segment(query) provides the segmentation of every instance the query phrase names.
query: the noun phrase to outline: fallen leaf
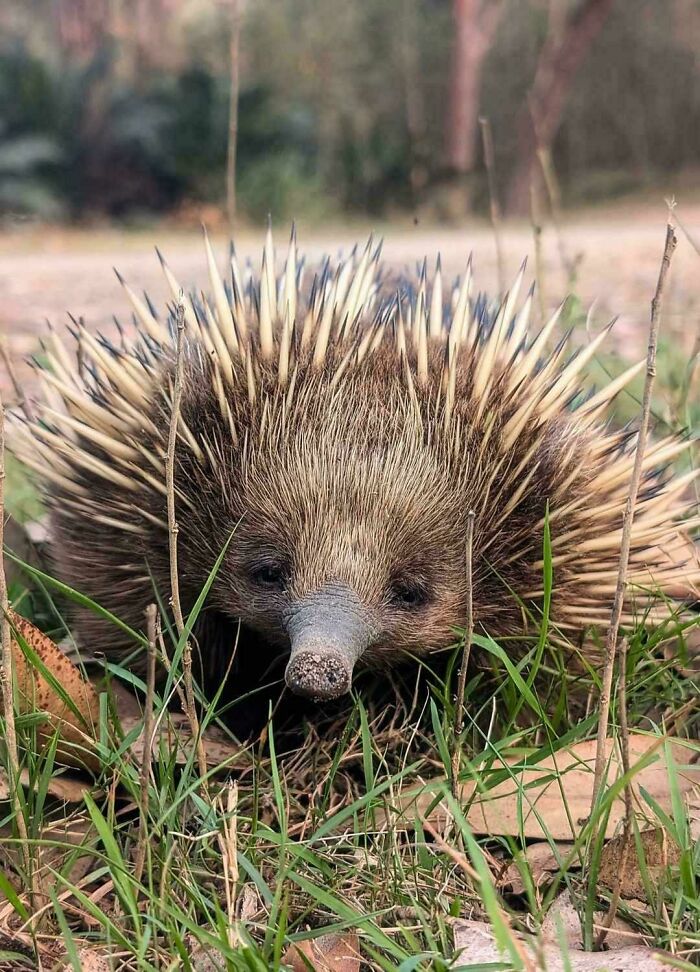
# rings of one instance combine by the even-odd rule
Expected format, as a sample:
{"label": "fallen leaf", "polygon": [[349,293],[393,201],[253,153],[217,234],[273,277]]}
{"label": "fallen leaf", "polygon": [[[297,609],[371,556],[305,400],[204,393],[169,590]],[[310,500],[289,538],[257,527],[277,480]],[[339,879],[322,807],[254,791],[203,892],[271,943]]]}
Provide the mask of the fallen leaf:
{"label": "fallen leaf", "polygon": [[[153,743],[154,751],[157,751],[161,741],[165,742],[169,749],[176,745],[175,761],[178,766],[187,763],[196,748],[188,718],[183,713],[169,713],[167,718],[159,724]],[[222,767],[224,769],[235,757],[240,755],[242,747],[223,732],[215,727],[208,727],[202,734],[202,742],[208,768]],[[142,732],[131,745],[130,751],[136,763],[140,766],[143,761],[145,746],[145,740]],[[122,729],[125,734],[142,723],[142,718],[127,717],[121,720]]]}
{"label": "fallen leaf", "polygon": [[258,914],[262,912],[262,905],[259,893],[256,887],[251,884],[245,884],[242,889],[238,897],[237,907],[238,917],[241,922],[248,923],[252,921]]}
{"label": "fallen leaf", "polygon": [[[624,835],[619,835],[611,840],[603,849],[601,856],[598,879],[600,884],[609,889],[614,889],[619,878],[620,882],[619,891],[623,898],[636,898],[644,900],[647,896],[634,837],[632,837],[624,873],[620,878]],[[679,864],[681,857],[680,849],[663,828],[654,828],[642,831],[638,836],[643,850],[646,870],[648,879],[653,886],[658,886],[664,878],[669,868]]]}
{"label": "fallen leaf", "polygon": [[359,972],[361,959],[358,936],[351,932],[344,935],[330,934],[299,942],[289,946],[282,958],[282,963],[289,966],[293,972],[308,972],[310,966],[317,972]]}
{"label": "fallen leaf", "polygon": [[[528,839],[574,841],[589,816],[593,785],[596,742],[592,740],[576,744],[529,766],[521,755],[506,760],[513,776],[479,794],[476,789],[484,787],[485,777],[461,784],[460,800],[473,833],[489,835],[522,836]],[[664,743],[670,744],[678,775],[679,790],[685,796],[700,784],[700,766],[688,764],[697,747],[683,740],[637,733],[630,736],[630,754],[632,770],[645,757],[648,764],[634,773],[632,784],[636,812],[642,821],[656,822],[648,806],[638,793],[642,786],[667,813],[672,813],[669,779],[663,748]],[[438,780],[399,792],[391,812],[377,812],[376,818],[379,826],[412,829],[416,819],[425,818],[440,831],[452,821],[449,809],[443,801],[434,806],[437,787],[444,787],[444,781]],[[622,775],[621,763],[615,739],[608,739],[606,744],[607,778],[609,785]],[[612,837],[624,816],[624,800],[622,790],[612,804],[607,823],[606,835]]]}
{"label": "fallen leaf", "polygon": [[[559,944],[532,936],[525,936],[511,932],[516,945],[533,969],[549,972],[621,972],[674,972],[676,966],[671,964],[672,957],[662,952],[640,945],[632,945],[600,952],[586,952],[571,947],[564,955]],[[509,960],[500,950],[490,926],[483,922],[460,919],[453,922],[454,944],[460,966],[499,964]]]}
{"label": "fallen leaf", "polygon": [[[153,751],[156,751],[163,741],[170,752],[175,747],[175,761],[177,765],[184,765],[191,757],[194,747],[190,723],[186,715],[180,712],[168,712],[165,719],[159,721],[153,743]],[[208,767],[212,769],[231,762],[233,758],[240,756],[245,749],[217,726],[209,726],[202,732],[202,741]],[[129,734],[134,728],[143,726],[143,710],[140,702],[132,692],[118,681],[112,680],[109,685],[109,689],[118,719],[124,734]],[[136,764],[140,766],[143,761],[145,749],[145,739],[142,731],[130,746],[130,753]]]}
{"label": "fallen leaf", "polygon": [[[60,894],[66,887],[61,880],[56,878],[54,872],[58,872],[70,883],[77,884],[94,868],[97,860],[95,849],[97,833],[91,821],[84,814],[74,813],[66,817],[49,821],[39,829],[37,836],[39,842],[35,846],[32,857],[37,893],[48,902],[49,888],[55,887]],[[0,828],[0,857],[5,867],[5,873],[9,878],[10,868],[21,874],[23,863],[21,847],[12,838],[12,826],[6,825]]]}
{"label": "fallen leaf", "polygon": [[78,951],[81,972],[112,972],[113,965],[109,955],[105,953],[103,949],[97,950],[94,948],[81,947]]}
{"label": "fallen leaf", "polygon": [[[499,881],[499,887],[508,889],[514,894],[522,894],[526,892],[526,887],[522,872],[528,868],[534,884],[536,888],[546,885],[552,877],[569,858],[573,844],[569,842],[554,842],[554,847],[550,842],[542,841],[527,845],[520,854],[521,863],[519,867],[515,859],[509,864]],[[575,869],[579,867],[578,859],[574,859],[570,865],[569,870]]]}
{"label": "fallen leaf", "polygon": [[188,949],[188,953],[189,965],[194,972],[223,972],[227,967],[226,959],[221,954],[218,950],[214,950],[210,947],[202,944],[196,941],[193,936],[188,936],[186,942]]}
{"label": "fallen leaf", "polygon": [[[93,783],[83,777],[73,776],[68,773],[64,772],[59,774],[50,776],[46,784],[48,794],[59,800],[69,803],[82,803],[85,793],[97,794],[97,792]],[[9,781],[4,770],[0,769],[0,803],[8,801],[10,797]],[[20,783],[26,788],[32,786],[36,789],[39,784],[43,784],[43,780],[36,779],[32,780],[28,770],[24,769],[20,774]]]}
{"label": "fallen leaf", "polygon": [[[570,949],[582,950],[582,930],[579,914],[573,904],[569,891],[565,890],[552,903],[541,925],[540,936],[545,941],[560,946],[560,933]],[[613,950],[631,945],[644,944],[644,940],[637,930],[618,916],[616,916],[606,937],[606,946]],[[594,932],[601,930],[606,911],[599,911],[594,914]]]}
{"label": "fallen leaf", "polygon": [[[23,714],[46,712],[46,722],[37,726],[37,736],[46,744],[57,732],[60,738],[56,755],[57,761],[72,766],[84,767],[97,771],[100,765],[94,750],[95,732],[99,719],[99,698],[94,688],[60,650],[50,638],[11,609],[9,615],[13,637],[12,645],[16,679],[19,711]],[[45,668],[72,701],[71,708],[49,681],[25,656],[16,635],[17,633],[36,654]]]}

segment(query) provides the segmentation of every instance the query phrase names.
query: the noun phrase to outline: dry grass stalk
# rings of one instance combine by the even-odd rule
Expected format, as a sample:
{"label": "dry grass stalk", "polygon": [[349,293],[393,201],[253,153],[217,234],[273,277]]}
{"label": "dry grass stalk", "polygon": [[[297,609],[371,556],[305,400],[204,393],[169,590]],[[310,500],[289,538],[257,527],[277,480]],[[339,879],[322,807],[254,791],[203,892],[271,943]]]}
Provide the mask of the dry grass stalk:
{"label": "dry grass stalk", "polygon": [[501,210],[497,192],[495,173],[495,155],[490,120],[486,117],[479,117],[479,124],[481,129],[484,159],[487,175],[490,209],[490,215],[494,236],[497,264],[499,296],[503,296],[505,291],[505,274],[501,235]]}
{"label": "dry grass stalk", "polygon": [[140,797],[140,821],[135,863],[135,878],[138,883],[141,879],[145,863],[148,838],[148,828],[149,786],[151,773],[154,725],[154,713],[153,709],[155,689],[156,661],[156,642],[158,621],[156,604],[150,604],[146,610],[146,623],[148,643],[146,694],[144,717],[144,744],[139,783]]}
{"label": "dry grass stalk", "polygon": [[623,520],[618,579],[606,641],[604,667],[600,700],[594,782],[590,812],[594,810],[599,794],[605,769],[605,746],[608,729],[610,699],[621,615],[623,608],[630,551],[633,520],[642,471],[642,465],[647,443],[653,384],[656,373],[656,355],[662,303],[665,285],[672,256],[677,244],[673,220],[672,204],[670,205],[664,248],[655,295],[652,299],[648,346],[646,376],[643,397],[641,418],[636,447],[635,458]]}
{"label": "dry grass stalk", "polygon": [[535,278],[537,286],[538,304],[541,324],[547,320],[547,303],[545,289],[542,247],[542,229],[538,190],[534,180],[533,180],[530,187],[530,221],[533,234],[535,261]]}
{"label": "dry grass stalk", "polygon": [[228,933],[229,945],[234,948],[240,945],[240,941],[236,918],[237,889],[239,878],[239,871],[237,858],[238,848],[238,783],[234,781],[226,787],[226,807],[220,797],[220,808],[222,812],[222,830],[219,834],[218,838],[221,851],[228,921]]}
{"label": "dry grass stalk", "polygon": [[568,254],[561,225],[561,196],[550,150],[539,145],[537,155],[541,169],[545,188],[547,193],[552,221],[555,231],[561,264],[567,276],[567,283],[570,290],[574,288],[578,270],[583,254],[579,253],[572,258]]}
{"label": "dry grass stalk", "polygon": [[176,517],[175,502],[175,454],[183,384],[185,315],[184,296],[180,290],[176,312],[176,366],[169,431],[166,472],[167,507],[169,542],[170,579],[171,583],[171,600],[177,632],[180,636],[184,629],[184,621],[180,602],[178,564],[178,535],[179,529]]}
{"label": "dry grass stalk", "polygon": [[[182,638],[185,628],[180,599],[178,565],[178,527],[175,505],[175,452],[183,386],[185,315],[184,293],[180,290],[176,311],[176,363],[169,431],[166,470],[167,514],[168,522],[171,599],[177,635]],[[196,745],[202,784],[206,786],[207,761],[202,741],[197,712],[192,673],[192,643],[187,637],[183,651],[183,673],[185,710]]]}
{"label": "dry grass stalk", "polygon": [[[4,404],[0,396],[0,622],[2,642],[2,665],[0,669],[0,681],[2,685],[2,699],[5,728],[5,745],[7,753],[7,766],[10,790],[17,828],[21,844],[21,851],[28,878],[31,874],[31,854],[27,839],[27,827],[22,808],[16,798],[20,775],[19,759],[15,721],[14,698],[14,670],[12,648],[12,639],[9,618],[9,602],[7,584],[2,556],[4,551],[4,530],[5,510],[4,506],[5,460]],[[34,897],[32,890],[32,902]]]}
{"label": "dry grass stalk", "polygon": [[[629,856],[632,844],[633,810],[633,796],[631,780],[627,779],[624,790],[625,814],[623,828],[623,835],[619,869],[617,873],[608,911],[603,921],[595,944],[596,950],[601,950],[617,913],[621,896],[621,891],[626,879]],[[627,777],[630,770],[629,728],[627,716],[627,700],[626,691],[628,638],[623,636],[620,643],[618,653],[619,676],[618,695],[621,759],[623,774]]]}
{"label": "dry grass stalk", "polygon": [[458,781],[461,745],[460,738],[463,730],[464,720],[464,698],[467,673],[473,637],[474,624],[473,613],[473,540],[475,515],[474,511],[469,511],[467,523],[466,556],[467,613],[463,652],[459,671],[455,711],[454,736],[451,779],[453,796],[458,800]]}

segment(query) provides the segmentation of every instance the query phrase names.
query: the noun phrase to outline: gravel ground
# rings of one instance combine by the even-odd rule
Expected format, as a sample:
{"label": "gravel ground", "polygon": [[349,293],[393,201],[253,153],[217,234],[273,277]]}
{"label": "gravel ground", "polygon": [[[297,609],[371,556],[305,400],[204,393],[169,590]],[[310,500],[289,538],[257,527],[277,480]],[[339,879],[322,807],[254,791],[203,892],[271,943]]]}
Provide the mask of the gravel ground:
{"label": "gravel ground", "polygon": [[[47,318],[60,328],[68,322],[68,312],[84,319],[90,328],[111,332],[113,315],[129,320],[129,306],[112,270],[115,265],[136,290],[146,290],[158,307],[168,296],[154,248],[157,243],[178,278],[185,286],[208,287],[200,231],[177,229],[163,225],[135,231],[113,228],[90,230],[47,229],[29,225],[0,230],[0,283],[3,299],[0,315],[0,332],[7,336],[20,379],[31,384],[31,372],[24,359],[36,349]],[[568,218],[559,235],[549,226],[542,235],[542,274],[546,303],[554,306],[570,289],[561,253],[562,242],[568,260],[580,256],[574,291],[586,307],[595,300],[594,328],[618,316],[613,338],[617,350],[626,358],[643,353],[650,301],[655,285],[664,238],[665,207],[661,201],[657,206],[618,207],[592,211]],[[399,267],[440,253],[447,273],[458,273],[473,250],[478,288],[491,290],[498,285],[493,231],[486,222],[472,222],[459,227],[435,227],[409,223],[375,227],[384,240],[383,259]],[[700,329],[700,255],[681,231],[670,279],[663,330],[666,338],[678,342],[690,353]],[[349,228],[299,229],[300,246],[311,261],[365,238],[371,227],[356,224]],[[529,276],[535,273],[533,233],[526,223],[503,226],[502,237],[506,278],[511,279],[524,256],[529,258]],[[236,240],[240,255],[258,260],[264,234],[246,229]],[[693,239],[700,242],[700,203],[679,209],[679,217]],[[222,234],[213,237],[223,263],[227,245]],[[287,228],[277,232],[277,245],[283,249]],[[8,378],[0,374],[0,390],[8,392]]]}

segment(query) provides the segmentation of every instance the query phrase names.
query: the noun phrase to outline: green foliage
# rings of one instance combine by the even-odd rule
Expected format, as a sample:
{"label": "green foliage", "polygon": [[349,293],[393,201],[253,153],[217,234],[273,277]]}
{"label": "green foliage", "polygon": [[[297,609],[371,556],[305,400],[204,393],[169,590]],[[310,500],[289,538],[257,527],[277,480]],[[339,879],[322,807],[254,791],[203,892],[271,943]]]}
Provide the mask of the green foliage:
{"label": "green foliage", "polygon": [[[449,76],[454,40],[451,4],[443,0],[262,0],[245,8],[241,41],[238,146],[239,209],[256,219],[270,211],[280,218],[337,208],[374,214],[429,203],[439,197]],[[229,119],[228,20],[220,4],[173,4],[178,15],[171,26],[163,22],[144,49],[135,29],[118,35],[106,25],[78,56],[57,37],[48,0],[33,0],[34,18],[18,8],[0,51],[0,212],[57,218],[99,213],[120,217],[138,211],[164,211],[186,201],[223,203]],[[694,39],[700,31],[700,13],[691,5],[662,0],[641,0],[634,4],[616,4],[575,83],[551,151],[565,200],[592,200],[619,195],[695,166],[700,148],[700,104]],[[504,189],[518,161],[517,119],[548,29],[547,5],[511,2],[485,60],[478,107],[492,122],[498,185]],[[477,162],[470,179],[475,207],[485,210],[488,197],[476,131]],[[658,64],[663,64],[663,84],[658,83]]]}

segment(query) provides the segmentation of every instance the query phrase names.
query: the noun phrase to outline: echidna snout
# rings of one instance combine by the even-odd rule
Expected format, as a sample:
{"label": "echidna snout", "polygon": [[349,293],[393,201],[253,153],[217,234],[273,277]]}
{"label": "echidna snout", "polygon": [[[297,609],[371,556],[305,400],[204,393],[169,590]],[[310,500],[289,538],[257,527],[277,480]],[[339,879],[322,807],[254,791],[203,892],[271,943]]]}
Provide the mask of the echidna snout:
{"label": "echidna snout", "polygon": [[333,584],[299,602],[288,614],[286,624],[291,643],[291,653],[285,676],[286,685],[296,694],[319,700],[337,698],[348,692],[351,686],[354,666],[371,642],[374,632],[369,611],[347,586]]}

